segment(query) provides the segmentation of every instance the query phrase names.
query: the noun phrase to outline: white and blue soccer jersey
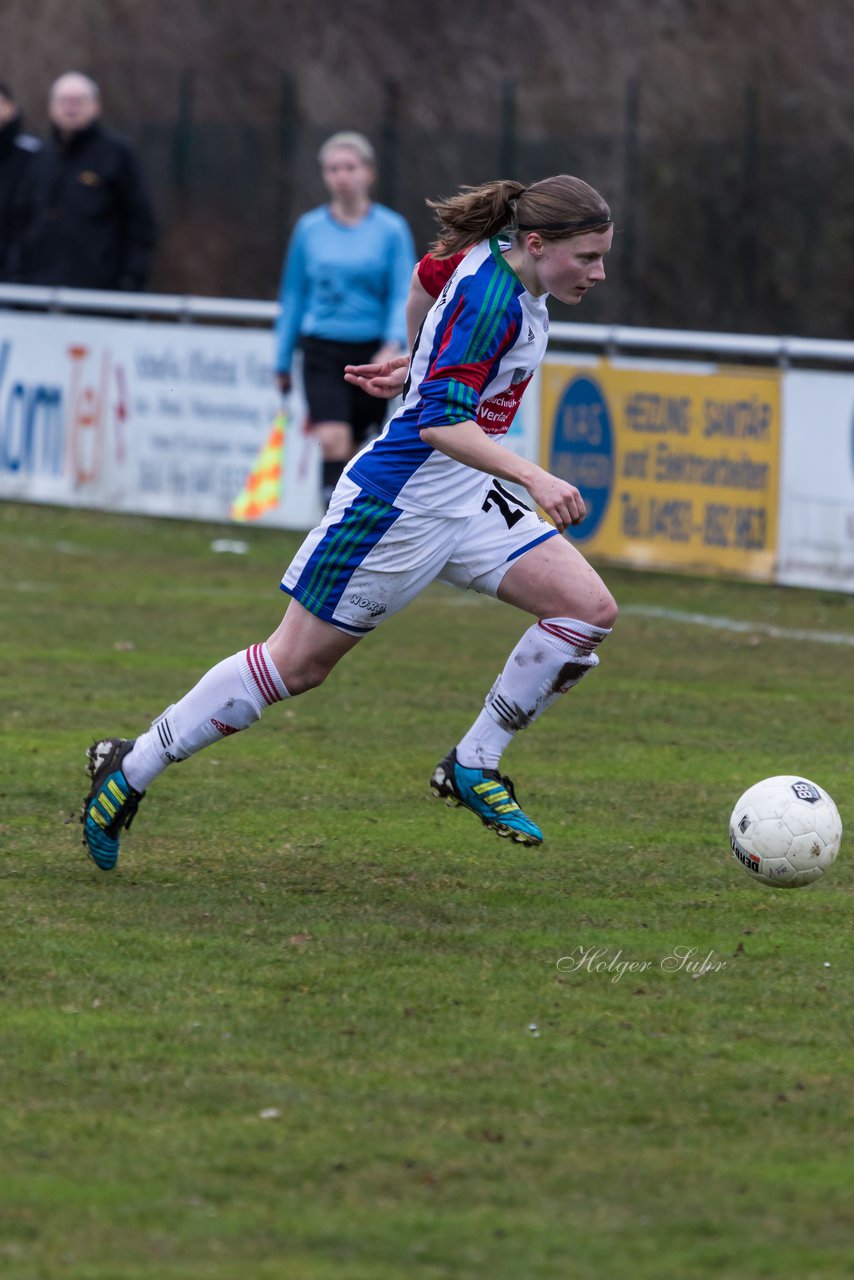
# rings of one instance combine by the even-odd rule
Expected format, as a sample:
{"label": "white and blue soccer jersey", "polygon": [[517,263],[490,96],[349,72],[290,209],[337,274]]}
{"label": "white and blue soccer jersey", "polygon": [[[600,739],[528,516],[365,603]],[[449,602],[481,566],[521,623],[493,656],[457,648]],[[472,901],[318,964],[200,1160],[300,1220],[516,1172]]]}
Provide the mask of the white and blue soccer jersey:
{"label": "white and blue soccer jersey", "polygon": [[532,297],[506,262],[497,238],[474,246],[455,270],[424,322],[414,347],[403,402],[380,436],[368,444],[350,463],[345,474],[365,491],[394,505],[398,510],[456,517],[469,515],[480,508],[486,488],[493,482],[489,476],[453,459],[421,440],[420,429],[474,420],[489,437],[503,437],[512,422],[525,389],[546,352],[548,321],[545,297]]}
{"label": "white and blue soccer jersey", "polygon": [[504,575],[513,563],[558,531],[489,475],[452,459],[420,439],[424,427],[476,421],[487,435],[500,438],[509,429],[525,388],[545,354],[548,324],[545,299],[531,296],[504,259],[498,240],[476,245],[460,263],[425,320],[414,348],[403,403],[382,433],[351,462],[335,490],[323,523],[309,534],[282,579],[282,588],[313,614],[349,634],[363,635],[407,605],[427,584],[439,578],[454,585],[496,595]]}

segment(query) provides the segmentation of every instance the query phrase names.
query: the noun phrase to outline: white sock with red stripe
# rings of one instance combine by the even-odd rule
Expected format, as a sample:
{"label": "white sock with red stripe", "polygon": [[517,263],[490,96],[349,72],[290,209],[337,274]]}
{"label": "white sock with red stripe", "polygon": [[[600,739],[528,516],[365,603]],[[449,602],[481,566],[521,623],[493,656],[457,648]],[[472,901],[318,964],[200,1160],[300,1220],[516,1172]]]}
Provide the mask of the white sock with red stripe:
{"label": "white sock with red stripe", "polygon": [[265,708],[289,696],[272,660],[265,644],[257,644],[224,660],[207,672],[198,683],[177,703],[166,709],[136,741],[132,750],[125,758],[122,769],[131,786],[142,792],[169,764],[185,759],[213,743],[247,728],[257,720]]}
{"label": "white sock with red stripe", "polygon": [[532,723],[600,661],[594,649],[611,631],[575,619],[565,618],[542,619],[526,631],[509,657],[504,669],[487,696],[483,710],[457,747],[457,760],[464,768],[496,769],[503,751],[518,731]]}

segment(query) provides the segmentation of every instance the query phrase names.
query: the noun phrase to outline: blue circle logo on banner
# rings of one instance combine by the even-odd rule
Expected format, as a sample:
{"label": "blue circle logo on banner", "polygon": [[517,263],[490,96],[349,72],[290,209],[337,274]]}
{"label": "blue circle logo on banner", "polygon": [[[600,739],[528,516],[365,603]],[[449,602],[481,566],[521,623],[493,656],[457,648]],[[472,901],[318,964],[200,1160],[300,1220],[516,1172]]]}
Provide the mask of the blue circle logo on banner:
{"label": "blue circle logo on banner", "polygon": [[589,375],[581,375],[574,378],[565,388],[556,408],[552,432],[549,468],[551,472],[575,485],[581,492],[587,511],[584,521],[571,529],[572,539],[583,542],[592,537],[598,530],[605,516],[613,484],[614,458],[614,436],[608,405],[598,383]]}

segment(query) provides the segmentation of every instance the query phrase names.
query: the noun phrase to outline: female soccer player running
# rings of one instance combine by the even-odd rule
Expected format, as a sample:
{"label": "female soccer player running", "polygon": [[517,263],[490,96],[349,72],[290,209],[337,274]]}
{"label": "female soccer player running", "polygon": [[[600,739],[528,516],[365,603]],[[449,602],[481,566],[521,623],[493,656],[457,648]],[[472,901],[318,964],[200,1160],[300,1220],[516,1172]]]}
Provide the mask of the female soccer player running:
{"label": "female soccer player running", "polygon": [[[470,810],[496,833],[530,846],[542,843],[542,831],[517,803],[513,784],[497,770],[506,745],[598,664],[597,648],[614,623],[617,607],[602,580],[561,533],[585,515],[578,489],[499,444],[547,347],[547,294],[573,305],[606,276],[603,263],[614,235],[610,211],[600,194],[576,177],[560,175],[526,186],[509,180],[489,183],[432,204],[440,224],[439,257],[467,251],[423,322],[413,348],[402,404],[382,433],[351,461],[336,488],[324,521],[308,535],[280,583],[291,597],[283,620],[270,637],[222,660],[136,739],[111,738],[95,742],[88,753],[91,788],[82,810],[85,846],[100,869],[112,869],[118,857],[120,830],[129,825],[148,786],[171,764],[252,725],[266,708],[321,684],[339,660],[381,621],[403,608],[435,578],[497,597],[533,615],[536,620],[520,638],[470,729],[436,767],[430,781],[435,794]],[[503,479],[521,485],[553,523],[545,521],[500,483]]]}

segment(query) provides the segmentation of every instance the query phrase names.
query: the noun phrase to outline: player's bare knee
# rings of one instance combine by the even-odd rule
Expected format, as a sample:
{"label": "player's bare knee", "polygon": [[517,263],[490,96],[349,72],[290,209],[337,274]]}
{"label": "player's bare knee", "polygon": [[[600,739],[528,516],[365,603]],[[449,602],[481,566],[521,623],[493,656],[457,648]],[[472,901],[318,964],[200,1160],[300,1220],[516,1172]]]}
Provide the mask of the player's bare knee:
{"label": "player's bare knee", "polygon": [[329,663],[311,653],[301,655],[296,648],[281,639],[277,632],[267,643],[269,652],[279,675],[287,690],[290,697],[294,697],[322,684],[331,670]]}
{"label": "player's bare knee", "polygon": [[602,583],[600,590],[580,600],[577,595],[570,591],[563,600],[556,601],[552,616],[573,617],[590,625],[609,630],[614,626],[618,612],[617,602]]}
{"label": "player's bare knee", "polygon": [[287,673],[282,676],[289,693],[293,697],[317,687],[324,682],[330,671],[330,667],[326,664],[313,658],[308,658],[298,664],[288,668]]}
{"label": "player's bare knee", "polygon": [[604,588],[602,593],[595,601],[591,611],[592,616],[582,619],[596,626],[608,630],[612,629],[615,624],[618,613],[618,607],[614,597]]}

